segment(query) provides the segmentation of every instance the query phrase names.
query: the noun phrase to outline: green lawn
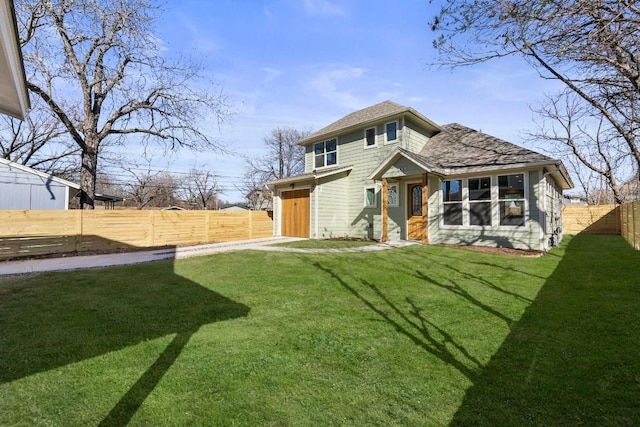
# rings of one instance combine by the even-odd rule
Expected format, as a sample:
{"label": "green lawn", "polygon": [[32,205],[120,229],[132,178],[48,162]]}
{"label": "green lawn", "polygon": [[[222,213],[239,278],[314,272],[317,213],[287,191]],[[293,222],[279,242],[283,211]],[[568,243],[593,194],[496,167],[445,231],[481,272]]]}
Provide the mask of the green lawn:
{"label": "green lawn", "polygon": [[374,245],[378,243],[377,241],[363,240],[357,240],[311,239],[304,239],[306,240],[301,240],[289,242],[273,244],[272,246],[276,246],[307,249],[334,249],[351,248]]}
{"label": "green lawn", "polygon": [[640,425],[640,255],[618,236],[580,236],[564,240],[563,246],[540,258],[502,256],[443,247],[414,246],[381,252],[309,254],[248,251],[119,268],[0,279],[0,425],[84,426],[89,425],[317,426],[470,425],[502,426],[541,425]]}

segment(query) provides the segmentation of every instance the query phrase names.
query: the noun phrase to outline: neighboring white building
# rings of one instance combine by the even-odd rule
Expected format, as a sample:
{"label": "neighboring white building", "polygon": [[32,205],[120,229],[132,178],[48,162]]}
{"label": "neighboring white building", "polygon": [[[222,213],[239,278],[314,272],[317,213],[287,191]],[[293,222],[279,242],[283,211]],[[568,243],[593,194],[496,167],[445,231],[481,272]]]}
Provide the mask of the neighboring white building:
{"label": "neighboring white building", "polygon": [[[71,200],[80,195],[80,185],[5,159],[0,158],[0,210],[64,210],[69,209]],[[95,194],[95,200],[103,202],[106,208],[112,208],[116,202],[122,201],[121,197],[99,194]]]}
{"label": "neighboring white building", "polygon": [[68,209],[70,200],[78,195],[80,191],[80,185],[33,169],[5,159],[0,159],[0,210],[33,210]]}

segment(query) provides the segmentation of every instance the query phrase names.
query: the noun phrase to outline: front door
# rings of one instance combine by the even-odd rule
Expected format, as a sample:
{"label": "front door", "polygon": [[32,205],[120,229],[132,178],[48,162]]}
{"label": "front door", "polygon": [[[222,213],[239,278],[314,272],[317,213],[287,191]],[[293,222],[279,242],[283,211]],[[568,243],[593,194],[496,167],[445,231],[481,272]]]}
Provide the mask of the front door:
{"label": "front door", "polygon": [[409,184],[407,190],[408,198],[407,196],[408,204],[407,211],[408,215],[407,222],[407,240],[423,240],[425,235],[425,227],[423,213],[424,200],[423,199],[423,185],[419,183],[414,184]]}

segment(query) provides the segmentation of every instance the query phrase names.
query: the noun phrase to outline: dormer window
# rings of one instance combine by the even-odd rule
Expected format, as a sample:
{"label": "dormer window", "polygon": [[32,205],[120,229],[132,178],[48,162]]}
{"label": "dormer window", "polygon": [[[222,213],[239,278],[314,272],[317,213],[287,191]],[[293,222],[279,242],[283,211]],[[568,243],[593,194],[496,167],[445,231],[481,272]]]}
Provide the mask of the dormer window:
{"label": "dormer window", "polygon": [[392,143],[397,142],[398,138],[398,123],[397,121],[393,121],[385,124],[385,143]]}
{"label": "dormer window", "polygon": [[337,137],[330,140],[317,143],[314,144],[314,162],[315,168],[320,168],[337,164]]}

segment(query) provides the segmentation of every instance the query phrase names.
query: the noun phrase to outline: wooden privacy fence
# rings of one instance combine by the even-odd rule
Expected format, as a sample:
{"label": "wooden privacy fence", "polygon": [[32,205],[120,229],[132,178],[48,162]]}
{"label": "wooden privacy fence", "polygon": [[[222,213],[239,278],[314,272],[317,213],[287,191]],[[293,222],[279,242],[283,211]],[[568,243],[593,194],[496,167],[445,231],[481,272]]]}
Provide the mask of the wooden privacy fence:
{"label": "wooden privacy fence", "polygon": [[563,209],[563,233],[568,234],[578,234],[582,233],[591,234],[612,234],[619,235],[621,231],[620,206],[616,205],[593,205],[591,206],[565,206]]}
{"label": "wooden privacy fence", "polygon": [[640,250],[640,200],[628,203],[621,206],[621,234],[630,244],[638,250]]}
{"label": "wooden privacy fence", "polygon": [[239,240],[272,236],[272,221],[267,212],[261,211],[225,212],[217,211],[150,211],[122,210],[116,211],[58,210],[25,211],[5,210],[0,212],[0,259],[72,252],[105,251],[138,248],[173,246]]}

